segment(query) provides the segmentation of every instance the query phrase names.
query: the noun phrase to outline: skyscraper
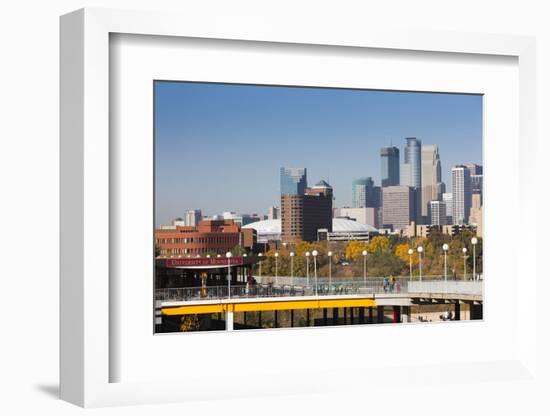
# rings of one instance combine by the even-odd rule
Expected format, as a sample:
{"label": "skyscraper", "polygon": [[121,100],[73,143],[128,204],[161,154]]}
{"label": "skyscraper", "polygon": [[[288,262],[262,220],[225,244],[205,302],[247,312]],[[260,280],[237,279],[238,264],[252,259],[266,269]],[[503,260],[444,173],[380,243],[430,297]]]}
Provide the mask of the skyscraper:
{"label": "skyscraper", "polygon": [[279,214],[280,210],[279,207],[275,206],[270,206],[268,209],[268,219],[270,220],[279,219],[280,215]]}
{"label": "skyscraper", "polygon": [[421,141],[413,137],[405,138],[407,143],[404,149],[404,158],[400,174],[400,185],[415,187],[420,189],[421,185]]}
{"label": "skyscraper", "polygon": [[434,201],[430,201],[430,219],[429,223],[432,225],[447,225],[447,221],[446,206],[445,202],[436,200]]}
{"label": "skyscraper", "polygon": [[391,186],[395,186],[400,184],[400,160],[399,149],[394,146],[389,147],[382,147],[380,152],[381,158],[381,187]]}
{"label": "skyscraper", "polygon": [[332,204],[333,194],[332,187],[324,181],[320,181],[314,187],[305,189],[303,195],[295,195],[289,194],[281,195],[281,227],[282,241],[289,242],[302,240],[307,241],[315,241],[317,238],[317,231],[320,229],[326,229],[332,233]]}
{"label": "skyscraper", "polygon": [[463,225],[467,224],[471,205],[471,186],[470,171],[465,165],[458,165],[452,168],[452,183],[453,205],[453,224],[458,225]]}
{"label": "skyscraper", "polygon": [[352,208],[364,208],[368,207],[377,208],[380,206],[380,187],[374,186],[374,182],[371,177],[366,177],[353,180],[352,185]]}
{"label": "skyscraper", "polygon": [[383,195],[382,222],[384,227],[390,227],[394,230],[403,229],[416,219],[418,206],[415,189],[408,186],[391,186],[382,188]]}
{"label": "skyscraper", "polygon": [[428,221],[425,222],[429,223],[428,215],[431,201],[436,201],[441,199],[441,195],[438,191],[440,187],[441,179],[441,165],[437,145],[423,145],[421,152],[421,210],[420,215]]}
{"label": "skyscraper", "polygon": [[304,195],[305,190],[307,186],[307,168],[290,168],[280,167],[280,189],[281,195]]}
{"label": "skyscraper", "polygon": [[442,200],[446,205],[446,210],[447,222],[448,224],[452,223],[453,203],[453,196],[452,192],[446,192],[442,194]]}
{"label": "skyscraper", "polygon": [[185,216],[185,225],[188,226],[192,226],[194,227],[199,225],[199,223],[202,219],[202,213],[200,209],[196,209],[194,210],[190,210],[186,211]]}

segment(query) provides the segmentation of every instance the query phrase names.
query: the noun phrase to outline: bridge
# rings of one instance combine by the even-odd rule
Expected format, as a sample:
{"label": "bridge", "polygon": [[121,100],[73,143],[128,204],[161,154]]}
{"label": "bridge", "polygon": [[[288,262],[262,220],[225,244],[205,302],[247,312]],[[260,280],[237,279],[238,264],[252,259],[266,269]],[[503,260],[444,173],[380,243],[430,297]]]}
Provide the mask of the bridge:
{"label": "bridge", "polygon": [[[328,325],[327,310],[331,309],[333,318],[338,319],[338,311],[342,309],[345,323],[349,314],[351,323],[379,323],[384,321],[384,307],[391,307],[393,311],[392,322],[411,322],[410,308],[414,305],[448,304],[454,307],[454,320],[467,319],[482,319],[483,280],[448,280],[438,277],[422,281],[396,278],[393,285],[385,285],[382,278],[348,281],[341,279],[318,279],[317,284],[311,285],[307,278],[264,277],[258,279],[260,283],[253,285],[192,287],[163,289],[156,289],[156,314],[158,323],[164,317],[203,314],[225,314],[225,330],[234,330],[234,317],[236,313],[243,313],[246,321],[246,312],[257,312],[261,315],[262,311],[274,311],[276,327],[278,311],[290,311],[290,326],[294,326],[294,311],[306,311],[306,326],[310,326],[310,311],[323,310],[322,322]],[[467,310],[462,312],[461,305],[468,305]]]}

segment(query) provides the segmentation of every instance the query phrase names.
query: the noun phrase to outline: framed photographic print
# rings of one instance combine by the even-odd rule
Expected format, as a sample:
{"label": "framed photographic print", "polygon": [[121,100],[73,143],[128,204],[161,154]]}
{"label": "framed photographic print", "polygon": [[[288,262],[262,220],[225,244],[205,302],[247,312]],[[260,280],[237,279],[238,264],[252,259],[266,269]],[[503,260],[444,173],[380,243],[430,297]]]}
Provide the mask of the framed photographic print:
{"label": "framed photographic print", "polygon": [[[61,189],[62,222],[61,301],[61,398],[83,406],[142,403],[260,395],[363,391],[393,380],[408,380],[399,387],[406,390],[419,381],[443,383],[530,379],[534,370],[535,326],[525,305],[534,305],[535,264],[526,244],[536,231],[521,232],[518,245],[510,250],[504,211],[526,214],[531,165],[525,153],[534,140],[534,51],[532,38],[467,34],[387,33],[369,29],[354,35],[312,30],[249,27],[235,35],[230,24],[204,27],[187,16],[83,9],[61,18]],[[530,285],[518,284],[520,272],[530,274]],[[211,383],[216,376],[231,377],[232,383]],[[336,383],[321,382],[329,375]]]}

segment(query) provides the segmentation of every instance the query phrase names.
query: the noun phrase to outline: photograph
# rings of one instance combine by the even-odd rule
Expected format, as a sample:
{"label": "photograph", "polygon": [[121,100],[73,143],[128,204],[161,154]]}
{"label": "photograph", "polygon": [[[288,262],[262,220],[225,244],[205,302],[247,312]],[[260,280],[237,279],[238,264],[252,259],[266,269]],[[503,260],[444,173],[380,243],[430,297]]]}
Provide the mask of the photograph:
{"label": "photograph", "polygon": [[483,95],[451,93],[155,80],[154,88],[154,277],[154,334],[205,331],[226,331],[384,324],[445,323],[483,319]]}

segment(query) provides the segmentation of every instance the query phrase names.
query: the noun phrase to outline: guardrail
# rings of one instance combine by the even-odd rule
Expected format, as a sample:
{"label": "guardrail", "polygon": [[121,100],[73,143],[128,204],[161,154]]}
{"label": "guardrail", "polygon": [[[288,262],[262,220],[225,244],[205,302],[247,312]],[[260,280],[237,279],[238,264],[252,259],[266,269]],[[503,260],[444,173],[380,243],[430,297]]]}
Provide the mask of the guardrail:
{"label": "guardrail", "polygon": [[483,281],[479,280],[463,281],[457,281],[451,280],[443,281],[439,280],[437,281],[411,281],[408,285],[408,293],[414,294],[417,293],[433,293],[450,294],[473,295],[481,295],[483,292]]}
{"label": "guardrail", "polygon": [[[342,281],[329,283],[322,281],[316,285],[308,286],[304,285],[264,284],[245,285],[231,286],[231,298],[245,298],[311,296],[322,296],[391,293],[407,293],[407,286],[409,282],[405,279],[395,279],[393,284],[388,280],[385,285],[383,279],[371,279],[366,282],[350,281]],[[228,298],[228,286],[209,286],[205,287],[189,287],[156,289],[156,300],[165,301],[183,301],[206,300],[224,299]]]}

